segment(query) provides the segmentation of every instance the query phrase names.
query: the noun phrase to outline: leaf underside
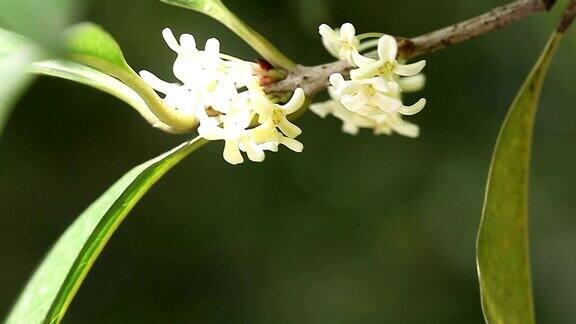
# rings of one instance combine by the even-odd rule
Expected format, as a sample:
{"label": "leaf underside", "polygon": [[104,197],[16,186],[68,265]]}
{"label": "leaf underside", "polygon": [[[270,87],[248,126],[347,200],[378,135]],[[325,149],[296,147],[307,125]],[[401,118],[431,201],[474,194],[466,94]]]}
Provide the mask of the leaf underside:
{"label": "leaf underside", "polygon": [[477,241],[477,263],[483,312],[487,323],[528,324],[535,322],[531,282],[528,231],[528,193],[531,149],[534,120],[543,83],[550,63],[561,38],[561,34],[555,33],[549,41],[541,56],[521,88],[506,117],[497,140],[488,177],[483,211]]}

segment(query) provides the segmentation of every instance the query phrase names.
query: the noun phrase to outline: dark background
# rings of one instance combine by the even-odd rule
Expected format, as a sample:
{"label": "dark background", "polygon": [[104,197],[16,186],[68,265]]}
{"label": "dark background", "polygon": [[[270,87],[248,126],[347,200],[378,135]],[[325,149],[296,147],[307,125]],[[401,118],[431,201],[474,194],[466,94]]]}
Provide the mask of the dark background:
{"label": "dark background", "polygon": [[[393,136],[373,136],[368,130],[355,137],[341,133],[339,120],[307,114],[297,122],[303,129],[304,154],[297,154],[284,149],[278,154],[268,154],[265,163],[230,166],[221,159],[222,142],[213,143],[193,154],[162,179],[134,210],[109,243],[72,304],[64,323],[482,323],[474,254],[474,244],[491,150],[508,105],[537,57],[555,23],[561,4],[553,14],[540,14],[504,30],[426,57],[428,84],[422,94],[430,101],[426,109],[411,119],[422,127],[422,136],[416,140]],[[0,314],[2,318],[45,252],[75,217],[130,168],[173,147],[186,139],[154,130],[126,105],[108,95],[62,80],[43,78],[37,81],[15,110],[0,144]],[[573,29],[562,45],[545,87],[536,127],[531,190],[531,244],[537,317],[540,323],[576,323],[576,201],[573,190],[576,185],[576,110],[575,103],[576,33]],[[352,21],[360,32],[378,31],[409,37],[479,14],[508,1],[414,0],[264,0],[252,1],[228,0],[228,6],[298,62],[315,65],[330,60],[316,33],[319,23],[339,24]],[[148,69],[169,80],[174,56],[161,39],[160,30],[169,25],[176,33],[191,32],[202,41],[216,35],[222,42],[224,51],[250,60],[257,56],[231,32],[205,16],[150,0],[96,0],[88,13],[88,19],[103,25],[120,43],[134,69]]]}

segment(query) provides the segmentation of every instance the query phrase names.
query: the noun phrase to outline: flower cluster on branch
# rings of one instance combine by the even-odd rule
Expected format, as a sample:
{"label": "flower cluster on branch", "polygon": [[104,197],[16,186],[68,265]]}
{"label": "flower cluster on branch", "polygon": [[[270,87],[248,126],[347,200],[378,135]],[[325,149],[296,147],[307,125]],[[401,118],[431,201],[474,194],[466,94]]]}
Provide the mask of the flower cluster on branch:
{"label": "flower cluster on branch", "polygon": [[[331,99],[325,102],[311,105],[311,110],[322,117],[332,114],[343,121],[343,131],[352,134],[357,134],[360,128],[372,128],[375,134],[390,134],[394,132],[409,137],[419,137],[419,127],[402,119],[404,115],[415,115],[425,107],[426,100],[422,98],[413,105],[405,106],[402,101],[402,93],[417,91],[424,87],[425,79],[421,72],[426,64],[424,60],[411,64],[403,64],[397,60],[398,50],[398,43],[394,37],[377,33],[372,33],[356,35],[353,24],[346,23],[338,30],[334,30],[326,25],[321,25],[319,31],[323,42],[328,52],[338,59],[347,61],[355,68],[350,71],[350,76],[348,80],[340,73],[333,73],[329,79],[331,85],[328,89]],[[377,47],[378,58],[371,58],[360,53],[375,46]]]}
{"label": "flower cluster on branch", "polygon": [[241,164],[244,160],[241,152],[245,152],[250,161],[260,162],[264,160],[266,151],[278,151],[279,146],[283,145],[296,152],[303,151],[303,145],[295,139],[301,132],[300,128],[289,121],[286,116],[298,110],[304,104],[305,96],[302,89],[296,89],[288,102],[283,105],[271,101],[262,90],[258,73],[260,68],[257,64],[220,53],[220,42],[215,37],[208,40],[203,51],[197,48],[195,38],[189,34],[180,35],[179,42],[168,27],[162,34],[167,44],[177,55],[173,68],[173,73],[180,82],[174,83],[163,81],[150,72],[144,70],[139,73],[145,82],[158,92],[163,94],[163,100],[168,106],[182,114],[190,114],[199,121],[198,134],[208,140],[225,140],[223,155],[224,159],[231,164]]}

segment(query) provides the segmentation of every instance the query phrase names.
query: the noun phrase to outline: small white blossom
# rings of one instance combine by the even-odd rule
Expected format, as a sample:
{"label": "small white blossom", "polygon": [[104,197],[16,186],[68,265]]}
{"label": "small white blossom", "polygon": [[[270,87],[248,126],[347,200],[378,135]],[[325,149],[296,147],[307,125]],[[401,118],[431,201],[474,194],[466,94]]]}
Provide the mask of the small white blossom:
{"label": "small white blossom", "polygon": [[331,114],[342,121],[342,131],[349,134],[354,135],[358,134],[360,128],[374,128],[375,124],[374,120],[368,117],[362,116],[349,110],[336,100],[331,99],[324,102],[317,103],[310,105],[310,110],[323,118]]}
{"label": "small white blossom", "polygon": [[425,85],[426,81],[426,78],[424,74],[421,73],[416,75],[408,77],[403,77],[399,78],[397,82],[398,82],[403,93],[411,93],[419,91],[423,89]]}
{"label": "small white blossom", "polygon": [[341,60],[346,60],[352,64],[353,64],[353,55],[358,52],[358,48],[360,43],[355,34],[355,29],[353,25],[349,23],[344,23],[340,29],[334,30],[326,24],[319,25],[319,32],[322,37],[323,44],[330,54]]}
{"label": "small white blossom", "polygon": [[402,119],[399,114],[384,114],[375,118],[376,124],[374,131],[375,135],[382,134],[391,135],[393,131],[405,137],[416,138],[419,136],[419,127],[416,125],[406,121]]}
{"label": "small white blossom", "polygon": [[244,162],[241,151],[246,152],[250,161],[259,162],[263,161],[265,156],[263,151],[259,146],[251,135],[249,128],[253,116],[248,109],[239,109],[230,112],[222,117],[223,121],[220,126],[213,123],[204,123],[199,126],[199,134],[206,139],[211,140],[224,140],[225,144],[223,154],[224,159],[231,164],[238,164]]}
{"label": "small white blossom", "polygon": [[261,90],[255,90],[251,99],[251,105],[258,116],[258,121],[261,125],[252,129],[252,133],[256,141],[266,150],[277,151],[280,144],[281,144],[296,152],[302,152],[303,146],[300,142],[294,139],[302,132],[300,128],[289,121],[288,116],[301,108],[305,101],[305,96],[304,92],[301,88],[297,88],[289,101],[283,105],[277,104],[270,101]]}
{"label": "small white blossom", "polygon": [[426,103],[426,99],[420,99],[416,104],[409,106],[404,106],[400,100],[401,94],[400,85],[394,81],[387,81],[381,77],[375,77],[367,79],[355,80],[348,80],[347,82],[341,74],[333,74],[330,78],[330,83],[335,89],[334,94],[342,104],[351,111],[369,117],[378,115],[382,113],[386,113],[390,114],[399,113],[403,115],[412,115],[417,113],[423,109]]}
{"label": "small white blossom", "polygon": [[[342,74],[331,74],[329,81],[331,85],[328,89],[331,99],[325,102],[310,105],[311,110],[322,117],[332,114],[343,122],[342,128],[345,133],[357,134],[361,128],[373,129],[375,134],[389,134],[396,133],[409,137],[416,137],[420,134],[418,126],[403,120],[402,115],[413,115],[421,111],[426,104],[426,100],[422,98],[412,105],[407,106],[402,103],[402,93],[407,92],[414,92],[419,90],[424,86],[425,77],[420,73],[425,65],[425,60],[412,64],[402,64],[397,60],[398,50],[398,45],[394,37],[386,35],[381,36],[377,33],[370,33],[356,36],[353,25],[347,24],[338,33],[325,25],[320,26],[322,40],[328,50],[338,58],[345,59],[356,68],[350,71],[350,79],[346,80]],[[377,59],[361,55],[358,48],[366,49],[372,46],[373,41],[364,42],[360,46],[360,40],[372,37],[379,37],[377,43]]]}
{"label": "small white blossom", "polygon": [[286,136],[278,130],[272,119],[269,119],[262,124],[252,129],[251,130],[251,134],[255,141],[259,143],[259,147],[264,150],[267,150],[275,152],[278,151],[279,145],[283,145],[287,147],[291,150],[295,152],[303,152],[303,144],[297,140],[291,137]]}
{"label": "small white blossom", "polygon": [[317,114],[323,118],[331,114],[343,122],[342,128],[343,132],[355,135],[363,128],[372,129],[375,135],[384,134],[390,135],[394,132],[404,136],[414,138],[419,136],[419,127],[402,119],[401,115],[397,113],[392,114],[386,113],[382,113],[378,115],[369,117],[358,114],[349,110],[338,101],[333,90],[328,91],[332,99],[324,102],[314,104],[310,106],[311,111]]}
{"label": "small white blossom", "polygon": [[295,112],[304,104],[305,98],[304,92],[300,87],[294,91],[293,97],[285,104],[283,105],[273,103],[267,98],[263,92],[256,92],[253,97],[251,104],[254,110],[259,116],[259,123],[263,124],[268,120],[272,121],[275,127],[279,128],[285,135],[291,138],[294,138],[301,134],[301,129],[288,120],[287,116]]}
{"label": "small white blossom", "polygon": [[394,80],[397,76],[412,76],[416,75],[422,71],[426,63],[424,60],[411,64],[401,64],[397,61],[398,45],[394,37],[388,35],[384,35],[379,39],[377,51],[378,55],[378,59],[369,58],[358,53],[353,54],[353,62],[358,68],[351,71],[350,73],[351,79],[364,79],[378,76],[383,77],[390,81]]}

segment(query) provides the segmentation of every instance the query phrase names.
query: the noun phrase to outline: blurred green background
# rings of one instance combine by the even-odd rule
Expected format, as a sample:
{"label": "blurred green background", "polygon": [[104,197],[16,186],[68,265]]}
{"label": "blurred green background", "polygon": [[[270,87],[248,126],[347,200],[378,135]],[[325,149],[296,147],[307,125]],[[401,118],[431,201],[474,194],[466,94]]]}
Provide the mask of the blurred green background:
{"label": "blurred green background", "polygon": [[[152,189],[113,237],[77,295],[64,322],[73,323],[482,323],[473,251],[491,150],[504,114],[552,29],[562,2],[552,14],[540,14],[504,30],[426,57],[428,85],[421,94],[430,100],[426,109],[412,119],[423,128],[418,140],[372,135],[368,130],[355,137],[341,133],[339,120],[307,114],[297,122],[303,129],[304,153],[269,153],[264,163],[230,166],[221,159],[222,142],[213,143],[189,157]],[[151,129],[130,107],[103,93],[61,80],[42,77],[18,104],[0,144],[0,317],[4,316],[44,253],[76,216],[130,168],[173,147],[186,139]],[[540,323],[576,323],[576,197],[576,105],[576,32],[572,30],[561,47],[545,87],[536,127],[531,192],[531,231],[533,271],[537,316]],[[349,20],[360,32],[377,31],[409,37],[479,14],[508,1],[412,0],[263,0],[251,1],[229,0],[227,5],[299,63],[316,64],[330,60],[316,33],[319,23],[338,25]],[[150,0],[94,0],[87,18],[102,25],[117,38],[133,68],[150,70],[169,80],[174,56],[161,39],[160,30],[168,25],[177,33],[191,32],[202,41],[214,35],[222,41],[224,51],[250,60],[257,56],[231,32],[205,16]]]}

